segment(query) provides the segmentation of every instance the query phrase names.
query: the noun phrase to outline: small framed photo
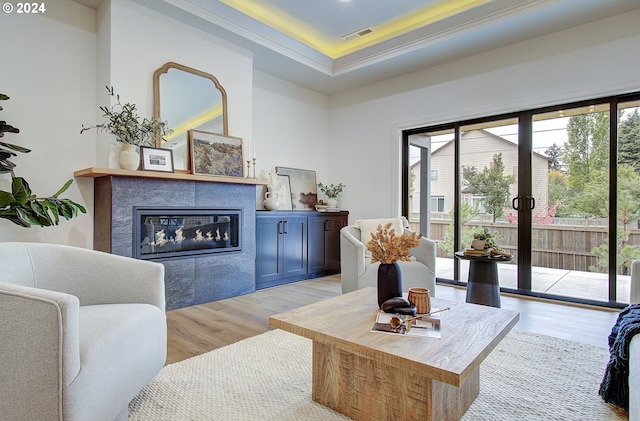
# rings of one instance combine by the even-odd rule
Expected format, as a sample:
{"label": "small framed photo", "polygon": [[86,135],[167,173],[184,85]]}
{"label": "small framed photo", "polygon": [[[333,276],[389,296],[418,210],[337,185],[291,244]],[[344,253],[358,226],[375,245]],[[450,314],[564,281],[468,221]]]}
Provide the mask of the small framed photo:
{"label": "small framed photo", "polygon": [[141,164],[141,169],[147,171],[174,172],[174,168],[173,151],[169,149],[164,149],[140,146]]}
{"label": "small framed photo", "polygon": [[191,168],[193,174],[223,176],[240,177],[244,177],[243,154],[243,141],[241,138],[196,130],[188,130],[191,150]]}

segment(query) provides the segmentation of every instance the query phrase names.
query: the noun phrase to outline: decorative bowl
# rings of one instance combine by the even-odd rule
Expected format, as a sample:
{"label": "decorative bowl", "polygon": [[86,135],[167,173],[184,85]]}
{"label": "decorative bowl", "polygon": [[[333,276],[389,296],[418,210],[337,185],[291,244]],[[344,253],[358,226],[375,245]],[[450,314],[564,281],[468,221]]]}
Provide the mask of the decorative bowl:
{"label": "decorative bowl", "polygon": [[316,210],[320,212],[325,212],[327,210],[328,206],[329,205],[324,205],[316,204],[315,207]]}

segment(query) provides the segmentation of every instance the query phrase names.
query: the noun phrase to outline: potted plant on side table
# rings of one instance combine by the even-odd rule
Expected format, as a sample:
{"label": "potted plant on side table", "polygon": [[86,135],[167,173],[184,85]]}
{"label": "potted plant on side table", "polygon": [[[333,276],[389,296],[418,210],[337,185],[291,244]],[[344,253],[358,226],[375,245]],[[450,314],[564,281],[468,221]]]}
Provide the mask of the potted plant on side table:
{"label": "potted plant on side table", "polygon": [[318,183],[318,187],[322,193],[328,197],[327,203],[328,205],[328,209],[337,209],[337,197],[341,194],[343,190],[346,186],[342,182],[337,185],[332,184],[328,185],[324,185],[323,183]]}
{"label": "potted plant on side table", "polygon": [[128,103],[122,104],[119,95],[115,93],[113,87],[106,86],[109,97],[115,97],[116,103],[110,107],[106,106],[99,107],[103,115],[107,122],[88,127],[82,126],[81,133],[92,129],[108,132],[114,135],[117,142],[122,143],[122,150],[119,156],[119,163],[122,169],[137,170],[140,163],[140,157],[136,147],[141,146],[154,146],[157,135],[163,136],[173,132],[168,127],[168,123],[159,119],[154,118],[150,119],[146,118],[142,118],[137,115],[137,109],[135,104]]}

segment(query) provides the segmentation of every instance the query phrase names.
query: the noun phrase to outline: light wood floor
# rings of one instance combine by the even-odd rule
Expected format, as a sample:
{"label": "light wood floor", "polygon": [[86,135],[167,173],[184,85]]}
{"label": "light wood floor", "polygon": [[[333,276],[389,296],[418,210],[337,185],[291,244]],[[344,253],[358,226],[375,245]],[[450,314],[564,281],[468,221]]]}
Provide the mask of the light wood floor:
{"label": "light wood floor", "polygon": [[[265,332],[272,329],[268,323],[269,316],[341,294],[340,275],[298,282],[261,290],[250,294],[167,312],[168,326],[168,349],[167,364],[177,362]],[[508,296],[501,296],[502,307],[520,312],[520,320],[515,328],[565,339],[607,347],[607,338],[619,312],[612,310],[588,308]],[[443,285],[436,285],[436,297],[457,301],[465,301],[465,290]]]}

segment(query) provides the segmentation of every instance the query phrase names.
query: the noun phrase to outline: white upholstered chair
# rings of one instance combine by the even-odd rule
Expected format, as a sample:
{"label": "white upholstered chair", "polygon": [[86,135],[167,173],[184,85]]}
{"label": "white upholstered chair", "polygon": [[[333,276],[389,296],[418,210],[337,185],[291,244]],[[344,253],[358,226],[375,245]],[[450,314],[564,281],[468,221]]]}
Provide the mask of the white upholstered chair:
{"label": "white upholstered chair", "polygon": [[[346,293],[369,286],[377,287],[377,274],[379,263],[372,264],[370,255],[366,249],[366,244],[371,238],[371,232],[375,232],[378,224],[392,223],[392,228],[397,232],[412,232],[407,228],[408,224],[405,218],[400,218],[359,220],[353,225],[347,226],[341,229],[340,240],[342,292]],[[431,296],[435,296],[435,281],[436,243],[422,236],[419,245],[411,250],[411,255],[415,257],[415,261],[407,262],[398,262],[401,268],[403,290],[407,292],[410,287],[421,287],[429,289]]]}
{"label": "white upholstered chair", "polygon": [[60,245],[29,243],[0,243],[0,371],[0,420],[103,420],[128,419],[128,403],[162,368],[166,359],[166,332],[164,273],[163,265],[85,249]]}

